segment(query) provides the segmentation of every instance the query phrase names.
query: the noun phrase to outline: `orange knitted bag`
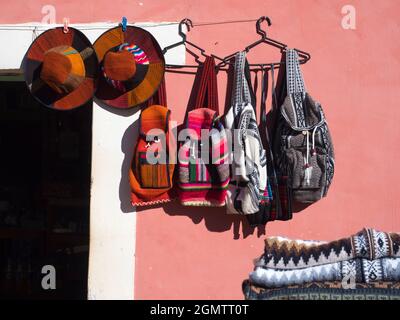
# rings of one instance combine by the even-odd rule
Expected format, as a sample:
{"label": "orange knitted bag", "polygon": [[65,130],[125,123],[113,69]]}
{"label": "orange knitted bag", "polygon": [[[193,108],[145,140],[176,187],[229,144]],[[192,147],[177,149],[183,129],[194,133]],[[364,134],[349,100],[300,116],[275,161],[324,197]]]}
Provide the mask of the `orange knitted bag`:
{"label": "orange knitted bag", "polygon": [[166,98],[165,81],[163,80],[157,93],[154,98],[158,98],[157,104],[151,104],[154,102],[149,100],[148,107],[141,112],[139,122],[139,135],[131,165],[129,176],[131,191],[131,201],[133,206],[139,206],[152,205],[169,201],[174,198],[172,189],[173,185],[173,175],[175,166],[170,156],[169,148],[170,146],[170,130],[169,126],[170,112],[166,105]]}

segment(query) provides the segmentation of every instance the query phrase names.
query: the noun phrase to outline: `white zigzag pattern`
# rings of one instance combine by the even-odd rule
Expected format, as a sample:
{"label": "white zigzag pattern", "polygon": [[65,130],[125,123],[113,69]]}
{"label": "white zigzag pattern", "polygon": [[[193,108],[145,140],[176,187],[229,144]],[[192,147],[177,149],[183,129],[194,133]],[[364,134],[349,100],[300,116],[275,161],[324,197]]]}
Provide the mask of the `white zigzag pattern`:
{"label": "white zigzag pattern", "polygon": [[[346,261],[311,267],[301,269],[287,270],[281,270],[258,267],[250,274],[250,280],[257,285],[267,287],[279,287],[291,285],[299,285],[310,282],[321,281],[340,281],[346,276],[350,275],[356,277],[356,279],[364,279],[368,282],[379,281],[400,281],[400,258],[384,258],[379,260],[357,259],[353,259]],[[357,273],[362,272],[356,268],[359,260],[363,265],[362,275]]]}
{"label": "white zigzag pattern", "polygon": [[291,269],[301,269],[307,267],[313,267],[311,266],[330,264],[332,263],[332,261],[338,262],[350,259],[353,257],[343,250],[337,255],[333,248],[327,258],[324,254],[320,254],[316,260],[311,256],[307,262],[307,264],[301,256],[299,260],[296,264],[291,257],[285,265],[284,258],[281,258],[276,265],[272,259],[269,263],[265,263],[264,257],[260,261],[260,266],[262,265],[269,268],[274,269],[284,269],[282,270]]}
{"label": "white zigzag pattern", "polygon": [[250,274],[251,281],[259,285],[269,287],[277,287],[307,283],[308,282],[320,281],[341,280],[341,272],[340,263],[335,263],[333,264],[294,270],[284,270],[286,271],[271,269],[266,269],[258,267]]}

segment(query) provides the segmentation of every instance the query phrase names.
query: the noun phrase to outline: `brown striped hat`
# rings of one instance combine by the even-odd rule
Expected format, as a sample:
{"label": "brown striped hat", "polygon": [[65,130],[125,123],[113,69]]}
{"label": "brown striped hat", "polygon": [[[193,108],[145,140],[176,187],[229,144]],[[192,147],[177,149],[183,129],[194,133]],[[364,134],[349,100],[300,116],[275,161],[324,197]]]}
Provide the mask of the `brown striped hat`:
{"label": "brown striped hat", "polygon": [[165,69],[165,61],[160,47],[156,40],[150,33],[143,29],[132,26],[127,26],[124,32],[121,26],[107,31],[100,36],[93,45],[97,54],[100,65],[100,71],[97,89],[95,95],[99,99],[106,104],[112,107],[124,109],[134,107],[141,104],[153,96],[160,84],[163,78]]}
{"label": "brown striped hat", "polygon": [[98,62],[96,54],[90,42],[82,32],[70,27],[66,33],[65,33],[61,27],[48,30],[42,34],[32,43],[25,56],[24,63],[24,75],[28,88],[36,99],[44,105],[50,108],[60,110],[66,110],[73,109],[82,105],[89,101],[93,96],[95,89],[95,80],[97,76],[98,68]]}

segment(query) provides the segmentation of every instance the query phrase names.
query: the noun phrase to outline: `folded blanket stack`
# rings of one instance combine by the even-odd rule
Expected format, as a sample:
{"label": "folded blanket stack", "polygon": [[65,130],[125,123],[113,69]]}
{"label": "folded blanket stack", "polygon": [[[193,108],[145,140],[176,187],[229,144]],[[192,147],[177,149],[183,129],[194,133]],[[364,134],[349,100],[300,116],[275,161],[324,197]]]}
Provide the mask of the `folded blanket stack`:
{"label": "folded blanket stack", "polygon": [[329,297],[333,299],[343,298],[370,299],[383,297],[393,299],[400,296],[400,287],[398,283],[400,279],[400,234],[382,232],[371,229],[364,229],[355,235],[345,238],[330,242],[295,240],[280,237],[266,238],[265,243],[265,250],[262,256],[256,261],[254,270],[250,275],[250,279],[243,282],[243,289],[246,299],[301,299],[321,299]]}

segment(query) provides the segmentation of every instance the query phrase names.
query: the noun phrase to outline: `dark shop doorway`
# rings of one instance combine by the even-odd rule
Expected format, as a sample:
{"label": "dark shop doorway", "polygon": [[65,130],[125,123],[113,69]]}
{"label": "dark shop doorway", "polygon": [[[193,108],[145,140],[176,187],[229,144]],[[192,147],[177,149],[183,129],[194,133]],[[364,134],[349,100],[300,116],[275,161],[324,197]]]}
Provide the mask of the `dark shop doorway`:
{"label": "dark shop doorway", "polygon": [[14,72],[0,72],[0,224],[0,299],[87,299],[87,287],[89,236],[89,215],[91,152],[92,103],[71,111],[55,111],[40,105],[28,91],[19,70]]}

